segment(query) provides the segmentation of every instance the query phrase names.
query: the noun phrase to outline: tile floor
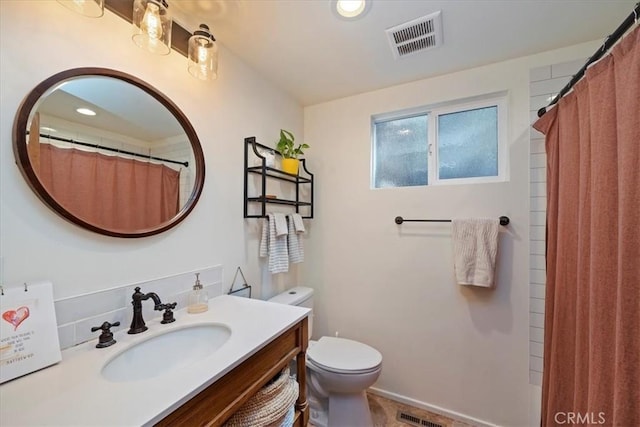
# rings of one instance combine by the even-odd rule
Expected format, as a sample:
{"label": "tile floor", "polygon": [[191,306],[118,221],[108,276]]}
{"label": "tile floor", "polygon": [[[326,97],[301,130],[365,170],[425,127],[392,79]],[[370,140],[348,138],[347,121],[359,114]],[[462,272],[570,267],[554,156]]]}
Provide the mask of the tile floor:
{"label": "tile floor", "polygon": [[[397,420],[397,412],[400,410],[407,412],[411,415],[433,423],[430,427],[436,427],[439,425],[443,427],[474,427],[473,425],[462,422],[434,413],[407,405],[370,393],[368,393],[369,404],[374,424],[374,427],[406,427],[415,426],[415,424]],[[349,426],[335,426],[338,427],[351,427]],[[307,427],[313,427],[310,423]]]}

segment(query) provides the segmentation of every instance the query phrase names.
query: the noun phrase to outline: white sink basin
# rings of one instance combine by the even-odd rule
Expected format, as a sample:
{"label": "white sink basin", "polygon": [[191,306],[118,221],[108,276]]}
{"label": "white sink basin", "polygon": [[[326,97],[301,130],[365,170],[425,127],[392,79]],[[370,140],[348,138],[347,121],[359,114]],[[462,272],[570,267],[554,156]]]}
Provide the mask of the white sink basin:
{"label": "white sink basin", "polygon": [[190,325],[150,337],[129,347],[117,354],[105,364],[102,370],[102,376],[108,380],[116,382],[125,382],[148,379],[159,376],[174,370],[194,363],[209,356],[225,344],[231,334],[231,329],[223,324],[210,323],[204,324]]}

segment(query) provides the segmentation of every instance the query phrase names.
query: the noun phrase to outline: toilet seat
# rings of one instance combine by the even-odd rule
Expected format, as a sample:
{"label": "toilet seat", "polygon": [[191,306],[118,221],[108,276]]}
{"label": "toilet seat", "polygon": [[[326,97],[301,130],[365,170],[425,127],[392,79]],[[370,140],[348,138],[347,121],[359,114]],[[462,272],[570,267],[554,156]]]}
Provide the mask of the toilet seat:
{"label": "toilet seat", "polygon": [[331,367],[325,366],[307,358],[307,367],[313,370],[319,370],[324,371],[328,373],[340,374],[345,375],[361,375],[375,372],[380,370],[380,364],[376,367],[370,369],[358,370],[344,370],[338,369]]}
{"label": "toilet seat", "polygon": [[365,344],[348,339],[332,337],[322,337],[318,342],[308,348],[307,353],[307,363],[316,367],[331,372],[345,374],[361,374],[370,373],[380,369],[382,361],[382,355],[375,349]]}

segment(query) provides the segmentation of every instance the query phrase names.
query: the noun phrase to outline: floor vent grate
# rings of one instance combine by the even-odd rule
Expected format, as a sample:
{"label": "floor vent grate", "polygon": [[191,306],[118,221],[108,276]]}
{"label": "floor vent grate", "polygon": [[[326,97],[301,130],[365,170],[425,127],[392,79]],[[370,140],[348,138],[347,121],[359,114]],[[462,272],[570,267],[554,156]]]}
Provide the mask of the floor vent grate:
{"label": "floor vent grate", "polygon": [[443,425],[426,419],[425,418],[421,418],[404,411],[398,410],[396,417],[397,420],[416,427],[443,427]]}
{"label": "floor vent grate", "polygon": [[429,15],[401,24],[385,30],[395,58],[397,58],[411,54],[440,46],[442,43],[442,37],[441,10]]}

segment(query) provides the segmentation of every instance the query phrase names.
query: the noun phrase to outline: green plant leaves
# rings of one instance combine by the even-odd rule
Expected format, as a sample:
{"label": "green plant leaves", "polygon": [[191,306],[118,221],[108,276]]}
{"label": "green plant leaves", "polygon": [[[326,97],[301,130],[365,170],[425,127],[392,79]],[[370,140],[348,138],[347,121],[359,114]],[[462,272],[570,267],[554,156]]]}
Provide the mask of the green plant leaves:
{"label": "green plant leaves", "polygon": [[304,143],[300,144],[296,148],[294,144],[295,138],[293,134],[287,130],[281,129],[280,132],[280,140],[278,141],[276,149],[285,158],[296,158],[300,155],[304,154],[303,150],[310,148],[308,144]]}

